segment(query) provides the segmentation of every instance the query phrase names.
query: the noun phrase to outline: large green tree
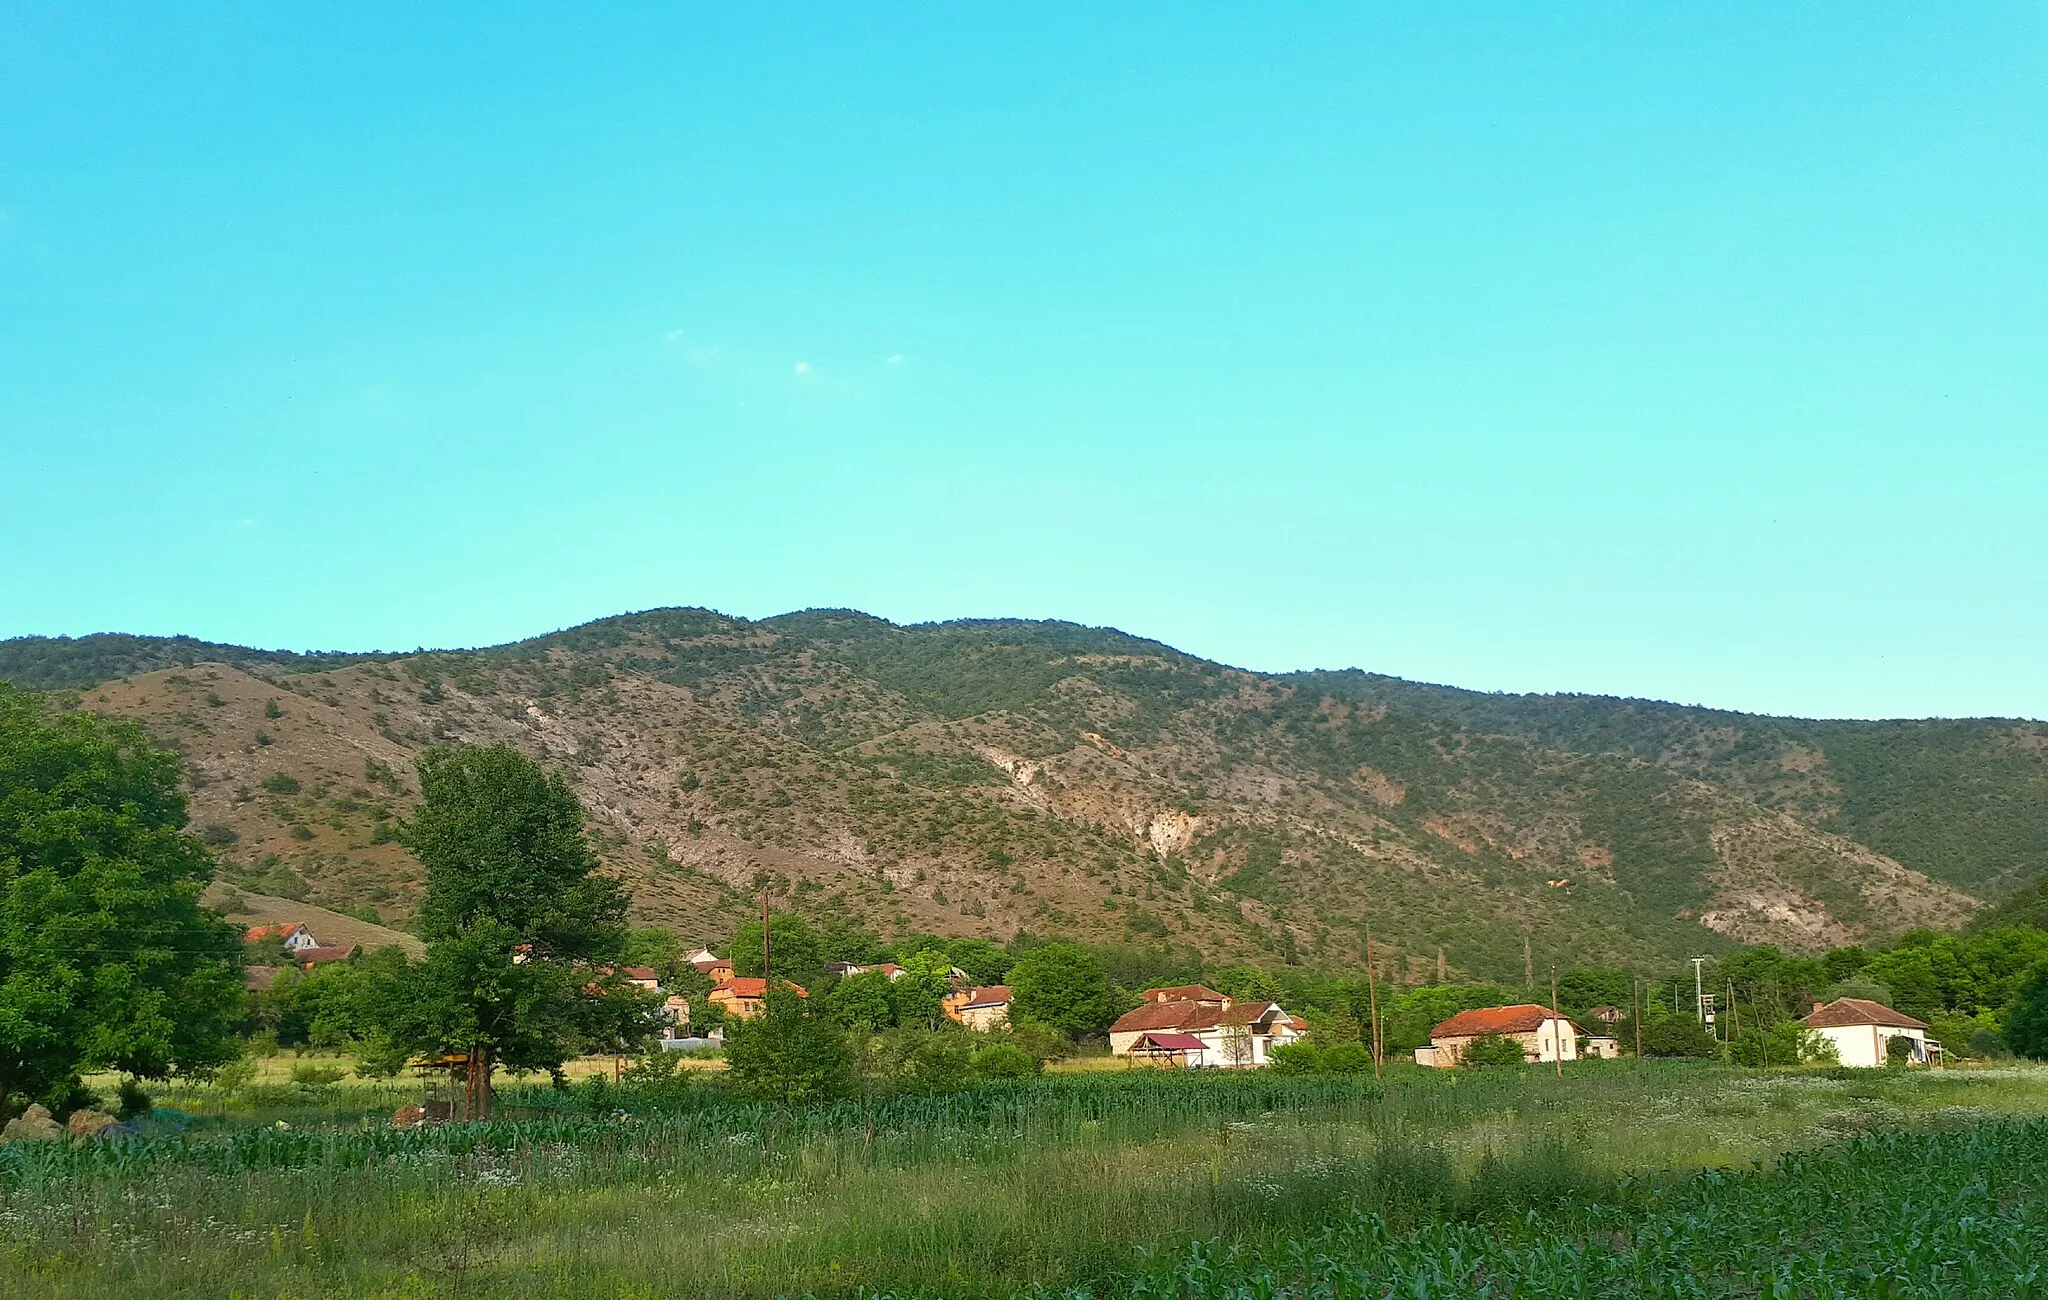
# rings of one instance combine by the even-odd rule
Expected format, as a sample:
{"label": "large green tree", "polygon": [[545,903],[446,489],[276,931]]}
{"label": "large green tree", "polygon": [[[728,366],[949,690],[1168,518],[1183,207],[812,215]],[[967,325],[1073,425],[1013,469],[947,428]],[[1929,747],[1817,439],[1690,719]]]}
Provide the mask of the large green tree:
{"label": "large green tree", "polygon": [[0,1111],[17,1098],[56,1094],[83,1070],[112,1069],[151,1079],[209,1069],[233,1059],[238,1049],[232,1032],[244,1008],[239,933],[199,902],[212,873],[212,860],[199,840],[184,833],[187,817],[177,757],[152,746],[137,726],[77,712],[54,712],[39,698],[0,682]]}
{"label": "large green tree", "polygon": [[2035,969],[2020,986],[2008,1015],[2006,1033],[2007,1043],[2016,1054],[2037,1059],[2048,1059],[2048,964]]}
{"label": "large green tree", "polygon": [[1007,975],[1013,994],[1012,1013],[1018,1020],[1040,1022],[1076,1037],[1105,1031],[1115,1015],[1108,977],[1098,956],[1076,944],[1054,943],[1031,949],[1017,959]]}
{"label": "large green tree", "polygon": [[[769,920],[769,960],[775,976],[807,988],[821,980],[826,959],[824,939],[802,916],[792,913],[774,913]],[[731,955],[735,976],[761,978],[763,951],[761,922],[757,919],[742,923],[732,940]]]}
{"label": "large green tree", "polygon": [[392,1040],[411,1051],[464,1054],[468,1058],[471,1115],[489,1116],[493,1067],[557,1070],[571,1054],[595,1048],[619,1049],[636,1045],[655,1028],[652,1002],[610,969],[624,953],[626,896],[618,882],[602,873],[585,837],[583,808],[564,778],[512,747],[501,745],[430,749],[417,762],[423,802],[402,837],[426,867],[427,881],[419,919],[428,955],[387,982],[381,1017]]}

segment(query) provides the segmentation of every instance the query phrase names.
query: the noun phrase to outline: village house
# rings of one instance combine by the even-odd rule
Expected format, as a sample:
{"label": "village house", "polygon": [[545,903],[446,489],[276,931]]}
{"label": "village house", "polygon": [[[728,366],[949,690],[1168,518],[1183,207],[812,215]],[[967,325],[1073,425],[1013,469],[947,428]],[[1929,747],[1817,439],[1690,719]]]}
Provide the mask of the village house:
{"label": "village house", "polygon": [[1012,994],[1008,986],[993,986],[957,990],[948,994],[942,999],[941,1010],[946,1017],[978,1031],[987,1031],[1008,1025]]}
{"label": "village house", "polygon": [[1928,1024],[1877,1002],[1845,996],[1827,1004],[1815,1003],[1813,1012],[1803,1020],[1805,1026],[1833,1043],[1842,1066],[1868,1068],[1887,1065],[1890,1038],[1902,1038],[1910,1044],[1913,1064],[1930,1064],[1942,1059],[1942,1043],[1927,1036]]}
{"label": "village house", "polygon": [[736,977],[731,959],[716,959],[708,965],[700,968],[711,980],[715,986],[724,984]]}
{"label": "village house", "polygon": [[1430,1045],[1415,1049],[1416,1064],[1448,1068],[1458,1064],[1473,1040],[1486,1035],[1496,1035],[1519,1043],[1528,1062],[1544,1062],[1579,1059],[1578,1042],[1582,1032],[1569,1018],[1540,1005],[1524,1004],[1464,1011],[1432,1028]]}
{"label": "village house", "polygon": [[1258,1068],[1269,1064],[1271,1050],[1301,1037],[1300,1023],[1274,1003],[1262,1001],[1239,1003],[1204,985],[1145,990],[1142,1005],[1118,1019],[1110,1028],[1111,1053],[1142,1063],[1169,1064],[1198,1068]]}
{"label": "village house", "polygon": [[662,988],[658,973],[654,969],[643,966],[630,966],[622,969],[620,973],[628,983],[641,990],[651,992],[661,992]]}
{"label": "village house", "polygon": [[244,943],[256,944],[271,940],[280,941],[289,954],[322,946],[305,924],[293,922],[258,926],[245,930]]}
{"label": "village house", "polygon": [[842,973],[845,978],[871,973],[881,973],[892,983],[902,979],[907,972],[895,962],[885,962],[877,964],[862,965],[858,964],[847,964],[843,966]]}
{"label": "village house", "polygon": [[310,970],[319,965],[348,960],[356,955],[359,950],[356,945],[318,945],[297,948],[290,952],[291,959],[305,970]]}
{"label": "village house", "polygon": [[[761,1012],[767,989],[767,981],[759,977],[734,977],[714,988],[708,996],[708,1000],[712,1005],[720,1007],[728,1018],[745,1020],[753,1018]],[[807,998],[809,993],[804,988],[788,981],[777,981],[783,986],[795,992],[798,997]]]}

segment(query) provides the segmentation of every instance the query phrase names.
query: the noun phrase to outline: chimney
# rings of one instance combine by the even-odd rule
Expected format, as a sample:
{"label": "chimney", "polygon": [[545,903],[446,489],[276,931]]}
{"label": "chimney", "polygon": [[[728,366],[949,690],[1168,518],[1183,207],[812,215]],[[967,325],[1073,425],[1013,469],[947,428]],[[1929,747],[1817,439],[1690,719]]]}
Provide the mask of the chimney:
{"label": "chimney", "polygon": [[1824,1009],[1824,1004],[1816,1000],[1813,1005],[1812,1011],[1816,1014],[1820,1012]]}

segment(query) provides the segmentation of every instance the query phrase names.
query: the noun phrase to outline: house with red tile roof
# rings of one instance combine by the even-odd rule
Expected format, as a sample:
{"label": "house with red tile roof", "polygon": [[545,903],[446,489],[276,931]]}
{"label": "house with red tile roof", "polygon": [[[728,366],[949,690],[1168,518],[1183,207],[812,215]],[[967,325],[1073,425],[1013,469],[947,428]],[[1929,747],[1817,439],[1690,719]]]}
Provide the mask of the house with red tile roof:
{"label": "house with red tile roof", "polygon": [[1121,1017],[1110,1028],[1111,1053],[1126,1057],[1158,1050],[1158,1040],[1146,1036],[1163,1034],[1191,1038],[1203,1044],[1199,1054],[1183,1047],[1174,1050],[1180,1053],[1179,1065],[1253,1069],[1269,1063],[1271,1050],[1301,1037],[1297,1021],[1272,1002],[1237,1003],[1221,993],[1199,986],[1182,986],[1145,991],[1141,1005]]}
{"label": "house with red tile roof", "polygon": [[288,953],[321,946],[308,927],[300,921],[257,926],[247,929],[243,935],[245,943],[255,944],[274,939],[282,943]]}
{"label": "house with red tile roof", "polygon": [[1009,986],[999,986],[960,989],[949,993],[942,999],[941,1010],[946,1017],[975,1030],[984,1031],[1008,1025],[1012,994]]}
{"label": "house with red tile roof", "polygon": [[1578,1059],[1578,1040],[1583,1033],[1574,1022],[1549,1008],[1533,1004],[1467,1010],[1433,1027],[1430,1045],[1416,1049],[1417,1064],[1447,1067],[1458,1065],[1466,1048],[1477,1038],[1492,1034],[1518,1042],[1528,1062]]}
{"label": "house with red tile roof", "polygon": [[1942,1043],[1927,1036],[1928,1024],[1873,1000],[1845,997],[1826,1004],[1815,1003],[1813,1012],[1802,1021],[1808,1029],[1833,1042],[1841,1065],[1862,1068],[1881,1067],[1888,1063],[1890,1039],[1902,1038],[1911,1046],[1911,1060],[1917,1064],[1929,1064],[1942,1058]]}
{"label": "house with red tile roof", "polygon": [[290,952],[291,959],[303,969],[310,970],[319,965],[348,960],[358,952],[358,948],[351,945],[328,945],[296,948]]}
{"label": "house with red tile roof", "polygon": [[[735,1019],[749,1019],[760,1013],[767,991],[767,981],[760,977],[734,977],[714,988],[707,997],[710,1003],[721,1008],[727,1017]],[[809,993],[804,988],[786,980],[777,980],[779,985],[794,992],[798,997],[807,998]]]}

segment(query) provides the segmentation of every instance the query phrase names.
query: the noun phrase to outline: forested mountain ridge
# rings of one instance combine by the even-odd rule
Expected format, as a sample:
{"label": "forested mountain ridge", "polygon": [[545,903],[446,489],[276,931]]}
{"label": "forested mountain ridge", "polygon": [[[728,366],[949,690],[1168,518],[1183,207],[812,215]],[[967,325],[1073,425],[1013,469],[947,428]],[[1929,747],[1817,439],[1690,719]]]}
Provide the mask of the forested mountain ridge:
{"label": "forested mountain ridge", "polygon": [[145,638],[0,642],[0,674],[82,690],[85,707],[136,717],[186,754],[195,812],[232,873],[249,887],[405,920],[420,874],[389,829],[414,795],[410,758],[436,740],[510,741],[572,770],[608,862],[631,883],[640,915],[707,938],[730,928],[764,886],[801,910],[860,919],[885,930],[1061,933],[1305,963],[1355,961],[1365,926],[1412,969],[1517,976],[1526,940],[1539,963],[1669,957],[1761,940],[1801,949],[1950,925],[2048,873],[2048,728],[2025,721],[1811,722],[1599,697],[1486,695],[1349,671],[1267,675],[1227,668],[1115,630],[999,619],[901,627],[856,612],[812,610],[757,622],[673,608],[611,618],[503,647],[399,656],[291,656]]}

